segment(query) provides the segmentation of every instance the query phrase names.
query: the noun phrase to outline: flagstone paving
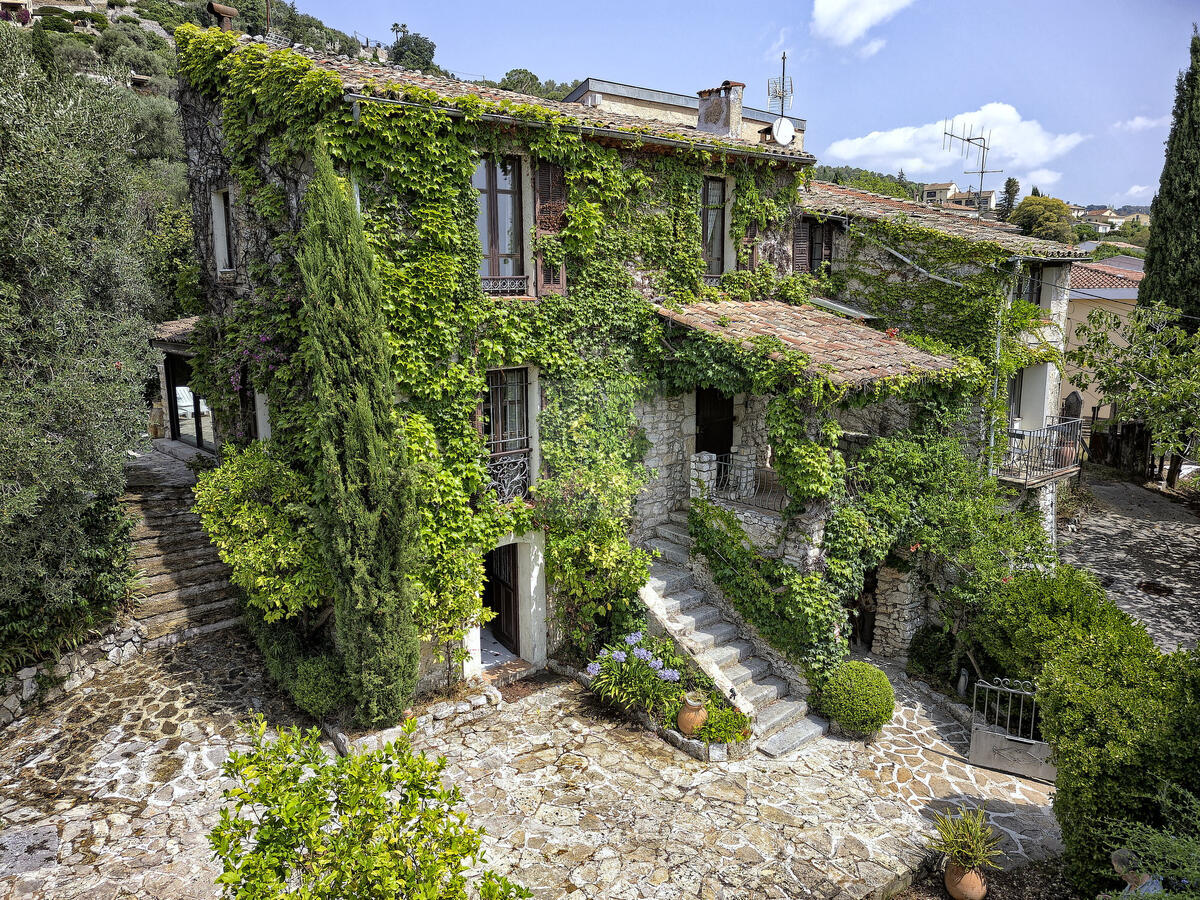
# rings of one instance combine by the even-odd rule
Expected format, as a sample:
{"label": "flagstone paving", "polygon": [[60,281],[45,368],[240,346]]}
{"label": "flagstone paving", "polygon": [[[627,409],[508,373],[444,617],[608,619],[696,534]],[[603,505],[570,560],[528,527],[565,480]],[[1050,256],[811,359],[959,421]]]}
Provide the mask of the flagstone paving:
{"label": "flagstone paving", "polygon": [[[484,826],[490,866],[528,885],[538,898],[854,898],[875,896],[923,861],[930,811],[947,803],[987,801],[990,818],[1008,829],[1015,860],[1053,850],[1057,841],[1043,786],[965,766],[965,730],[910,682],[893,673],[898,690],[898,714],[874,746],[827,737],[777,761],[759,757],[720,764],[702,764],[598,707],[583,688],[565,679],[503,706],[486,720],[416,738],[418,747],[447,756],[447,776],[461,786],[474,824]],[[204,898],[217,896],[206,835],[219,811],[222,760],[239,741],[237,721],[250,709],[262,710],[273,723],[308,723],[264,680],[259,655],[239,631],[144,655],[0,732],[0,898]]]}
{"label": "flagstone paving", "polygon": [[1109,479],[1092,470],[1085,474],[1097,508],[1084,513],[1074,533],[1061,534],[1060,556],[1065,561],[1087,569],[1099,577],[1118,606],[1147,625],[1150,634],[1163,651],[1173,651],[1179,646],[1194,648],[1200,644],[1200,518],[1185,505],[1129,482]]}

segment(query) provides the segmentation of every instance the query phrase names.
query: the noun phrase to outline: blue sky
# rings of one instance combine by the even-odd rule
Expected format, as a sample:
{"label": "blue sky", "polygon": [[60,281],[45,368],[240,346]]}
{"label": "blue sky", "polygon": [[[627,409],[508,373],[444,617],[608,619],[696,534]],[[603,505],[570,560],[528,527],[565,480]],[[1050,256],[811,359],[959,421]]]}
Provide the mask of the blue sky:
{"label": "blue sky", "polygon": [[452,0],[408,6],[371,0],[352,4],[330,0],[300,0],[296,5],[332,26],[389,41],[391,22],[400,21],[437,42],[437,63],[462,75],[497,79],[510,68],[523,67],[557,81],[589,76],[689,93],[730,79],[747,83],[747,104],[764,107],[767,78],[778,73],[780,51],[786,48],[796,90],[792,114],[808,119],[806,146],[822,163],[855,165],[891,172],[902,166],[912,180],[969,182],[960,157],[941,150],[942,121],[947,118],[992,129],[993,149],[988,168],[1004,168],[1004,175],[989,175],[985,187],[1000,187],[1007,176],[1075,203],[1148,204],[1158,183],[1177,73],[1186,63],[1192,21],[1200,18],[1200,3],[1191,0],[832,0],[655,3],[614,0],[601,4]]}

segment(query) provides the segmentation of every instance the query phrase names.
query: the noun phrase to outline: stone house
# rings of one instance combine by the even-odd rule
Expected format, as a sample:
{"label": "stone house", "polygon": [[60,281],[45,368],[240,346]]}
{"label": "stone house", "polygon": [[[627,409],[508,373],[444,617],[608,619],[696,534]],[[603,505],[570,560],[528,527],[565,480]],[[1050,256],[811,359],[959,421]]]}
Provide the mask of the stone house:
{"label": "stone house", "polygon": [[[686,276],[654,270],[643,258],[627,259],[622,271],[664,345],[675,335],[709,335],[742,346],[764,337],[807,357],[809,370],[852,392],[892,378],[932,376],[955,367],[952,359],[914,347],[881,329],[892,323],[864,306],[867,289],[843,269],[864,250],[851,231],[861,223],[900,221],[962,240],[1003,248],[1012,269],[1011,288],[1046,309],[1046,333],[1028,339],[1061,344],[1071,252],[1061,245],[1029,240],[1009,227],[833,185],[810,184],[793,194],[787,215],[735,234],[743,176],[758,190],[766,183],[793,184],[815,160],[797,140],[783,147],[745,124],[741,84],[731,81],[698,93],[694,120],[656,119],[641,107],[551,101],[404,70],[295,50],[283,51],[302,76],[338,86],[323,115],[331,140],[347,140],[368,123],[414,110],[435,116],[439,133],[481,134],[473,175],[458,188],[475,196],[479,263],[473,294],[517,312],[572,299],[571,269],[548,251],[569,222],[570,178],[540,149],[549,130],[618,154],[623,167],[654,173],[660,160],[676,159],[698,188],[686,211],[700,219],[691,296],[663,296],[662,280]],[[183,80],[180,94],[197,249],[208,313],[200,322],[167,323],[157,333],[172,437],[202,448],[271,435],[272,391],[236,369],[236,408],[223,421],[193,387],[191,365],[197,342],[209,341],[268,288],[262,274],[296,233],[309,166],[304,158],[284,166],[264,150],[255,161],[283,208],[272,221],[246,199],[234,165],[218,87],[202,89]],[[677,561],[679,516],[697,490],[734,509],[757,545],[802,570],[812,570],[825,511],[817,504],[786,523],[780,512],[789,502],[772,471],[772,449],[766,425],[767,395],[731,394],[703,385],[672,393],[648,381],[627,411],[637,431],[648,479],[633,502],[629,540]],[[548,573],[547,532],[535,522],[482,548],[482,603],[496,614],[487,625],[468,628],[463,676],[543,666],[560,641],[555,587]],[[517,350],[484,367],[474,419],[494,498],[503,503],[526,499],[547,476],[546,419],[567,374]],[[1008,433],[991,437],[1001,450],[1000,475],[1031,491],[1052,515],[1053,486],[1072,466],[1056,465],[1058,381],[1052,362],[1020,372]],[[797,304],[769,298],[730,301],[710,291],[766,262],[780,275],[843,274],[837,295]],[[867,440],[905,427],[905,404],[893,400],[838,414],[849,439]],[[377,226],[396,210],[352,163],[342,166],[362,211]],[[865,254],[881,278],[932,277],[894,247],[872,245]],[[780,702],[787,689],[764,681],[733,657],[762,703]],[[422,685],[430,688],[447,676],[427,647]],[[267,54],[261,43],[244,36],[224,54]],[[737,628],[690,647],[696,653],[736,640]],[[909,623],[883,649],[902,653]],[[286,127],[266,120],[264,141]]]}

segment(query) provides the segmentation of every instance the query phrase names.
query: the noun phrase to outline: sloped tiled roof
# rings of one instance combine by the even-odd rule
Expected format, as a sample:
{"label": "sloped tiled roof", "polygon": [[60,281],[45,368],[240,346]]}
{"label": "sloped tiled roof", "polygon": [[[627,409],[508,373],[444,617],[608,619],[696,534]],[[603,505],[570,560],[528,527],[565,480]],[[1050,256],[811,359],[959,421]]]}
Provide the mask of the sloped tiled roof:
{"label": "sloped tiled roof", "polygon": [[1129,289],[1136,290],[1144,276],[1144,272],[1096,263],[1079,263],[1072,266],[1070,278],[1070,288],[1082,290],[1107,289]]}
{"label": "sloped tiled roof", "polygon": [[736,137],[719,136],[690,126],[573,103],[551,100],[458,80],[345,57],[335,57],[297,49],[320,67],[338,75],[348,93],[396,99],[406,86],[432,91],[442,98],[453,99],[474,95],[493,103],[514,106],[534,105],[569,117],[579,126],[616,133],[608,136],[633,140],[639,135],[649,138],[671,139],[728,147],[736,151],[790,160],[802,164],[815,163],[815,157],[797,148],[799,141],[788,147]]}
{"label": "sloped tiled roof", "polygon": [[902,217],[911,224],[929,228],[969,240],[994,242],[1017,256],[1072,259],[1086,258],[1086,254],[1066,244],[1024,236],[1017,228],[995,220],[983,219],[948,208],[882,195],[844,186],[814,181],[807,190],[800,191],[799,206],[813,212],[876,220],[894,220]]}
{"label": "sloped tiled roof", "polygon": [[826,374],[834,383],[857,387],[878,380],[914,372],[933,372],[954,368],[953,359],[924,352],[865,325],[807,305],[792,305],[779,301],[765,300],[749,302],[727,301],[690,303],[679,308],[659,307],[658,312],[663,318],[687,327],[712,333],[748,345],[755,337],[772,336],[782,341],[787,348],[805,353],[810,358],[812,372]]}
{"label": "sloped tiled roof", "polygon": [[931,183],[925,185],[925,190],[946,190],[955,185],[951,182],[947,182],[945,183]]}
{"label": "sloped tiled roof", "polygon": [[200,316],[193,316],[156,324],[153,331],[153,341],[157,343],[184,345],[188,343],[199,321]]}

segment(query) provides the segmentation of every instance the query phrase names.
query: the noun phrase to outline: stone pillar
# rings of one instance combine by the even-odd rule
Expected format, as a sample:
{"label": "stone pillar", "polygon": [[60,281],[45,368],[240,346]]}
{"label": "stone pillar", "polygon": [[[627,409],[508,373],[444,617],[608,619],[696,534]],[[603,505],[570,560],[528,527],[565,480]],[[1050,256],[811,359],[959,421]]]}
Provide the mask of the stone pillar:
{"label": "stone pillar", "polygon": [[902,571],[883,565],[878,571],[876,594],[876,616],[873,640],[871,650],[873,654],[891,657],[906,658],[912,637],[925,619],[924,603],[917,574],[913,571]]}
{"label": "stone pillar", "polygon": [[690,497],[712,496],[717,482],[717,456],[711,452],[703,451],[692,455],[691,462]]}

